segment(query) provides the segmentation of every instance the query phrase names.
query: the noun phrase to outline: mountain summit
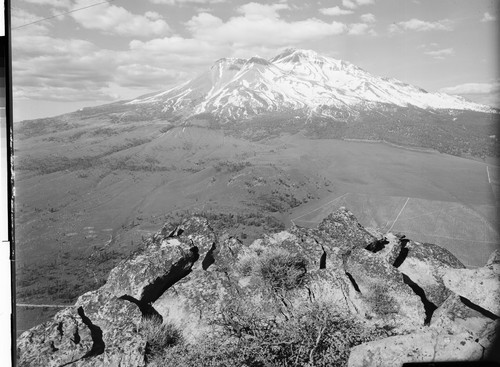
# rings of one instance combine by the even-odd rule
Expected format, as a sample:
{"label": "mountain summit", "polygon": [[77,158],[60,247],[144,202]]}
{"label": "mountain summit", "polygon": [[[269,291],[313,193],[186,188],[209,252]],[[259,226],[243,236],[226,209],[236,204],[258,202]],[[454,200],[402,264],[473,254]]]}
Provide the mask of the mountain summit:
{"label": "mountain summit", "polygon": [[153,104],[161,108],[162,112],[188,116],[203,113],[209,113],[221,119],[239,119],[263,113],[297,111],[328,117],[338,117],[340,111],[344,116],[360,110],[383,110],[389,107],[414,107],[425,110],[438,109],[468,110],[482,112],[493,112],[492,108],[467,101],[462,98],[441,93],[429,93],[422,89],[397,80],[375,76],[348,62],[323,56],[311,50],[287,49],[269,60],[258,57],[248,59],[232,58],[224,58],[217,61],[209,70],[184,84],[160,93],[137,98],[127,103],[131,105]]}

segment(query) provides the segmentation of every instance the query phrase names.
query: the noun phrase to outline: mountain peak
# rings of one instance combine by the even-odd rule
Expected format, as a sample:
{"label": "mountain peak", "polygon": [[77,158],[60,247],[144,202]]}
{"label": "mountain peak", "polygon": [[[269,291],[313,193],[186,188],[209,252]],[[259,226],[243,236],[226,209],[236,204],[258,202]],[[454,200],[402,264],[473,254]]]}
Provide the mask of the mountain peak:
{"label": "mountain peak", "polygon": [[279,54],[270,60],[272,61],[270,62],[283,61],[296,62],[300,62],[306,60],[312,60],[322,58],[318,53],[312,50],[292,48],[288,48],[284,50]]}
{"label": "mountain peak", "polygon": [[233,58],[224,58],[217,60],[210,70],[182,86],[160,94],[147,100],[137,99],[130,103],[163,102],[163,111],[186,116],[202,113],[209,113],[223,120],[233,120],[270,112],[306,111],[325,117],[354,116],[361,112],[376,109],[385,109],[389,106],[401,107],[405,108],[410,106],[422,109],[447,109],[492,112],[491,108],[466,101],[457,97],[436,93],[428,93],[418,87],[404,83],[396,79],[374,76],[353,64],[345,61],[321,55],[312,50],[288,48],[269,60],[256,56],[249,59]]}

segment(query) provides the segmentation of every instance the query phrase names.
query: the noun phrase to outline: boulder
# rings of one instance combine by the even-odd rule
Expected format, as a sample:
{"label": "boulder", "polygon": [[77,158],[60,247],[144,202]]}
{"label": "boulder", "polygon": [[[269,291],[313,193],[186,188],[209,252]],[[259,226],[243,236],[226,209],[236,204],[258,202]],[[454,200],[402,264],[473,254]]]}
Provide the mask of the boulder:
{"label": "boulder", "polygon": [[410,362],[473,361],[481,359],[484,353],[483,346],[478,343],[469,333],[462,333],[454,335],[450,335],[447,333],[440,333],[434,330],[429,330],[424,332],[394,336],[366,343],[353,347],[348,361],[348,367],[376,367],[401,366],[405,363]]}
{"label": "boulder", "polygon": [[146,339],[137,331],[142,315],[138,307],[132,303],[126,301],[98,291],[87,293],[80,298],[74,307],[65,309],[56,314],[52,320],[23,333],[18,339],[18,366],[60,366],[70,362],[72,366],[108,366],[112,367],[125,366],[145,366]]}
{"label": "boulder", "polygon": [[475,269],[448,269],[444,272],[443,279],[443,283],[448,289],[462,297],[473,304],[481,308],[487,313],[491,313],[496,317],[500,317],[500,265],[498,251],[495,251],[490,257],[486,265],[483,267]]}
{"label": "boulder", "polygon": [[425,311],[421,300],[404,281],[402,274],[395,268],[382,258],[363,248],[355,248],[349,255],[345,261],[345,269],[346,273],[355,287],[362,296],[365,301],[368,312],[367,314],[369,318],[377,317],[385,320],[385,322],[395,327],[406,329],[418,328],[424,324],[425,316]]}
{"label": "boulder", "polygon": [[406,257],[398,269],[402,273],[406,275],[421,288],[425,293],[426,298],[437,306],[441,305],[448,297],[451,293],[443,283],[442,277],[447,269],[464,269],[465,267],[456,257],[447,250],[436,245],[427,243],[422,244],[417,242],[409,241],[405,246],[408,251]]}
{"label": "boulder", "polygon": [[433,328],[441,330],[450,334],[454,334],[467,332],[481,340],[486,337],[485,342],[479,342],[484,346],[491,343],[490,336],[491,330],[494,330],[498,321],[493,320],[482,313],[467,306],[458,295],[452,294],[434,312],[430,326]]}
{"label": "boulder", "polygon": [[349,250],[358,247],[365,247],[377,239],[361,226],[352,212],[341,206],[341,208],[327,216],[315,229],[306,230],[297,228],[292,228],[291,232],[295,234],[302,234],[302,236],[312,238],[327,250],[336,247],[338,247],[344,250]]}

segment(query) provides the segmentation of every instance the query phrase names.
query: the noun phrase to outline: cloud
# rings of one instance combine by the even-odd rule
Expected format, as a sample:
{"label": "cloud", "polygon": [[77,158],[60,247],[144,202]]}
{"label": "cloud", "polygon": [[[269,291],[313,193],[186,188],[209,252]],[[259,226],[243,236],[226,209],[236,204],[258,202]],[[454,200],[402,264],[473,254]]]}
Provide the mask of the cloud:
{"label": "cloud", "polygon": [[342,0],[342,5],[347,8],[350,9],[354,9],[360,6],[374,4],[374,0]]}
{"label": "cloud", "polygon": [[465,83],[450,87],[441,88],[440,91],[441,92],[449,94],[459,94],[457,95],[466,94],[483,94],[496,93],[500,92],[500,81],[497,81],[489,83]]}
{"label": "cloud", "polygon": [[[134,14],[122,7],[109,4],[101,4],[101,5],[85,9],[86,11],[74,12],[69,15],[79,24],[85,28],[90,29],[99,30],[111,34],[115,34],[124,36],[145,37],[166,34],[171,30],[168,25],[157,12],[147,12],[143,15]],[[73,8],[74,9],[86,6],[84,0],[78,0]]]}
{"label": "cloud", "polygon": [[447,49],[431,50],[424,52],[424,54],[425,54],[439,60],[444,59],[445,59],[446,56],[449,56],[454,54],[454,52],[453,48],[445,48]]}
{"label": "cloud", "polygon": [[49,5],[53,7],[60,8],[69,8],[71,5],[71,0],[22,0],[25,2],[40,5]]}
{"label": "cloud", "polygon": [[438,90],[443,93],[451,94],[455,95],[459,95],[465,98],[474,102],[483,104],[495,107],[500,109],[500,80],[496,80],[488,83],[477,83],[473,82],[469,83],[465,83],[454,86],[442,88],[443,89]]}
{"label": "cloud", "polygon": [[368,23],[374,23],[376,21],[376,17],[371,13],[367,13],[360,16],[360,18],[363,22]]}
{"label": "cloud", "polygon": [[345,32],[347,28],[345,24],[337,22],[328,23],[314,18],[296,21],[287,21],[280,18],[279,11],[289,9],[286,4],[267,5],[255,3],[248,3],[237,9],[239,16],[233,17],[225,22],[221,19],[208,13],[202,13],[195,16],[185,24],[192,33],[194,38],[217,44],[224,44],[237,47],[270,46],[279,46],[296,44],[303,41],[314,40],[328,36],[337,35]]}
{"label": "cloud", "polygon": [[371,27],[371,25],[364,23],[352,23],[354,24],[350,24],[348,28],[349,28],[348,33],[350,35],[363,35],[368,34],[374,36],[376,35],[376,33]]}
{"label": "cloud", "polygon": [[177,5],[189,3],[194,4],[205,4],[222,3],[228,1],[226,0],[149,0],[151,3],[156,4]]}
{"label": "cloud", "polygon": [[18,8],[13,8],[11,15],[11,23],[13,35],[14,38],[17,35],[30,34],[39,35],[48,33],[50,29],[51,24],[47,22],[41,22],[29,25],[29,27],[23,27],[24,25],[41,20],[42,18],[34,14],[22,9]]}
{"label": "cloud", "polygon": [[323,15],[335,16],[352,14],[354,12],[351,10],[347,10],[339,8],[341,7],[336,6],[335,7],[327,8],[323,8],[319,9],[320,13],[325,14]]}
{"label": "cloud", "polygon": [[[121,35],[136,33],[127,46],[118,50],[102,48],[91,42],[91,38],[50,37],[54,22],[22,28],[13,33],[13,78],[16,98],[50,101],[107,101],[119,98],[131,98],[150,91],[167,89],[197,75],[219,58],[230,56],[249,57],[257,54],[263,57],[270,57],[276,54],[276,49],[340,34],[345,34],[351,29],[352,35],[364,31],[338,22],[327,22],[314,18],[295,20],[281,17],[282,13],[290,10],[286,3],[266,4],[248,3],[237,8],[234,16],[224,20],[207,12],[198,13],[185,23],[187,33],[183,35],[162,34],[147,40],[139,37],[155,34],[154,22],[163,22],[162,14],[150,11],[142,15],[137,15],[117,6],[107,5],[90,8],[88,12],[77,12],[72,16],[83,27]],[[33,14],[18,11],[13,13],[13,22],[24,23],[28,20],[37,19]],[[165,30],[166,22],[160,29]]]}
{"label": "cloud", "polygon": [[489,22],[496,21],[496,17],[493,15],[492,15],[487,12],[485,12],[482,17],[481,22]]}
{"label": "cloud", "polygon": [[414,18],[413,19],[406,21],[396,23],[389,25],[389,32],[399,32],[407,30],[412,31],[452,31],[452,21],[448,19],[444,19],[434,22],[430,22]]}

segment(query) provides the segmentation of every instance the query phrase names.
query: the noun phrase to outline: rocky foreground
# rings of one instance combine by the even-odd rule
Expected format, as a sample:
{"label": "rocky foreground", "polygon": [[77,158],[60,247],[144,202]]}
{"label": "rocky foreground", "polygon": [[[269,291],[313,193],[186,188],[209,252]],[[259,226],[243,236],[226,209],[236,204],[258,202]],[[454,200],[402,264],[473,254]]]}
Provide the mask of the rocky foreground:
{"label": "rocky foreground", "polygon": [[214,232],[205,218],[195,216],[172,228],[167,225],[144,243],[139,251],[112,270],[105,285],[97,290],[83,294],[74,305],[57,313],[52,320],[23,333],[17,341],[19,366],[182,366],[195,365],[218,366],[398,366],[411,361],[483,360],[490,358],[500,314],[500,255],[497,250],[482,269],[466,269],[450,252],[436,245],[415,242],[400,234],[373,234],[364,229],[349,211],[342,209],[328,216],[316,229],[293,227],[289,230],[265,236],[248,247],[227,234]]}

